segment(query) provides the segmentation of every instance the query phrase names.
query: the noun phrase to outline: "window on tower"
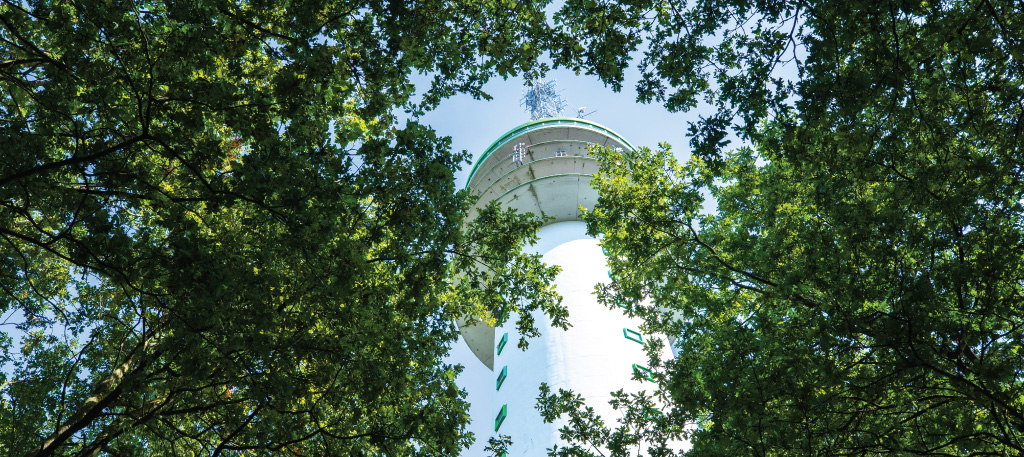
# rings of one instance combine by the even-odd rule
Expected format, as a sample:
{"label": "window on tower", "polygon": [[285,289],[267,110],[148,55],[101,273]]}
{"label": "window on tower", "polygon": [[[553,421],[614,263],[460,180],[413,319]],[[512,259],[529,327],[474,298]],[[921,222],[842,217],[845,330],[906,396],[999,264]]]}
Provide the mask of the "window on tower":
{"label": "window on tower", "polygon": [[650,407],[646,407],[644,411],[644,419],[646,420],[653,421],[664,417],[664,413],[658,409]]}
{"label": "window on tower", "polygon": [[504,381],[507,377],[507,366],[504,366],[499,375],[496,381],[496,390],[500,390],[501,387]]}
{"label": "window on tower", "polygon": [[497,346],[497,355],[500,355],[508,340],[508,334],[509,333],[505,332],[502,337]]}
{"label": "window on tower", "polygon": [[643,343],[643,339],[641,334],[637,331],[628,328],[624,328],[623,331],[625,338],[638,343]]}
{"label": "window on tower", "polygon": [[636,375],[643,379],[653,382],[655,381],[652,371],[648,368],[637,364],[632,364],[633,370]]}
{"label": "window on tower", "polygon": [[495,419],[494,431],[498,431],[503,422],[507,416],[507,405],[503,405],[501,409]]}
{"label": "window on tower", "polygon": [[629,310],[631,307],[630,303],[625,299],[619,296],[615,296],[613,299],[614,303],[619,307],[624,309]]}

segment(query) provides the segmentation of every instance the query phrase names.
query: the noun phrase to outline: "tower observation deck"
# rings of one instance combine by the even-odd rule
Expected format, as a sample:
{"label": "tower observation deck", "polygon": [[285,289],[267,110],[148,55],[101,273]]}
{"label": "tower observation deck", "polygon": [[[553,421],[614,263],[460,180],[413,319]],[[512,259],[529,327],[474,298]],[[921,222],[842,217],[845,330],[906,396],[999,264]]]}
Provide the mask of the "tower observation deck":
{"label": "tower observation deck", "polygon": [[[542,456],[558,440],[560,423],[545,424],[534,407],[540,383],[545,382],[556,392],[560,387],[581,394],[610,425],[622,414],[609,407],[610,393],[621,389],[630,392],[655,388],[653,383],[633,379],[636,371],[645,369],[647,358],[642,343],[653,337],[640,333],[640,320],[628,317],[618,308],[610,309],[598,303],[594,291],[597,283],[609,281],[606,259],[597,240],[587,235],[580,208],[593,208],[597,201],[597,191],[590,186],[591,177],[598,171],[598,162],[588,155],[588,146],[594,144],[613,148],[634,149],[623,137],[596,123],[578,118],[551,117],[532,121],[513,128],[490,145],[474,165],[466,187],[480,198],[468,215],[471,219],[489,202],[496,201],[503,207],[552,218],[538,232],[539,242],[529,250],[542,255],[545,263],[559,265],[562,270],[555,279],[555,287],[569,312],[570,330],[552,328],[547,317],[540,313],[534,316],[542,336],[532,340],[528,351],[518,350],[513,343],[519,339],[514,324],[518,316],[511,316],[501,327],[493,328],[485,324],[460,325],[461,334],[478,359],[495,373],[493,403],[494,435],[510,435],[513,441],[507,457]],[[489,422],[491,418],[473,418]]]}

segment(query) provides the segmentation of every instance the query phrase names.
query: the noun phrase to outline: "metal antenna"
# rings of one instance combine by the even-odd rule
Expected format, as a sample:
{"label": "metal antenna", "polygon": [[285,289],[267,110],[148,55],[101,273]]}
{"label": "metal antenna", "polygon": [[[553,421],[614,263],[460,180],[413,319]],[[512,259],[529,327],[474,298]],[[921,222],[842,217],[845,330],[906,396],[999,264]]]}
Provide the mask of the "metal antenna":
{"label": "metal antenna", "polygon": [[566,108],[566,103],[555,89],[556,81],[548,81],[538,80],[530,82],[530,87],[524,90],[523,96],[521,99],[521,105],[531,114],[531,120],[558,116],[560,112]]}

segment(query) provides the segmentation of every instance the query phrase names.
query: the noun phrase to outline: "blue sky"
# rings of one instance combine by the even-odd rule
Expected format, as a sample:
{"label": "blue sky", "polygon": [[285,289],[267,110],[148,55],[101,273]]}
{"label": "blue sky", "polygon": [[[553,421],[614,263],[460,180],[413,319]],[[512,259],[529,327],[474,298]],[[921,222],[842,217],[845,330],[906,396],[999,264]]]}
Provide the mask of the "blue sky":
{"label": "blue sky", "polygon": [[[638,77],[635,69],[627,72],[627,80],[621,93],[617,93],[606,87],[594,76],[579,75],[563,70],[549,72],[547,80],[555,79],[562,96],[569,105],[563,116],[575,117],[578,107],[586,107],[586,112],[596,111],[585,118],[603,125],[621,135],[637,147],[646,146],[653,148],[661,142],[670,142],[677,157],[684,158],[689,147],[685,136],[688,120],[696,120],[696,113],[670,113],[660,104],[643,105],[636,102],[636,94],[633,86]],[[437,109],[425,115],[421,121],[432,126],[442,135],[451,137],[453,150],[468,150],[475,158],[497,138],[514,127],[530,120],[525,110],[519,106],[524,85],[521,77],[505,81],[498,79],[490,81],[485,89],[494,98],[490,101],[474,100],[468,96],[461,96],[443,101]],[[457,177],[463,184],[471,166],[466,166]]]}

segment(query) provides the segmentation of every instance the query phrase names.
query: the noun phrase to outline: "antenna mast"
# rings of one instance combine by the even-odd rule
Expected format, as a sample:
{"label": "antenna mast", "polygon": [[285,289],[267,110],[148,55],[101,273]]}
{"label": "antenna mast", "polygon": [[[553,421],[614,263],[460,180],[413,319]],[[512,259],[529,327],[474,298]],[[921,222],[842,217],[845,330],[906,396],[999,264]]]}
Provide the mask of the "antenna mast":
{"label": "antenna mast", "polygon": [[532,120],[558,116],[560,112],[566,108],[567,104],[555,89],[556,81],[551,81],[535,80],[530,82],[530,87],[524,90],[521,100],[521,104],[530,114]]}

